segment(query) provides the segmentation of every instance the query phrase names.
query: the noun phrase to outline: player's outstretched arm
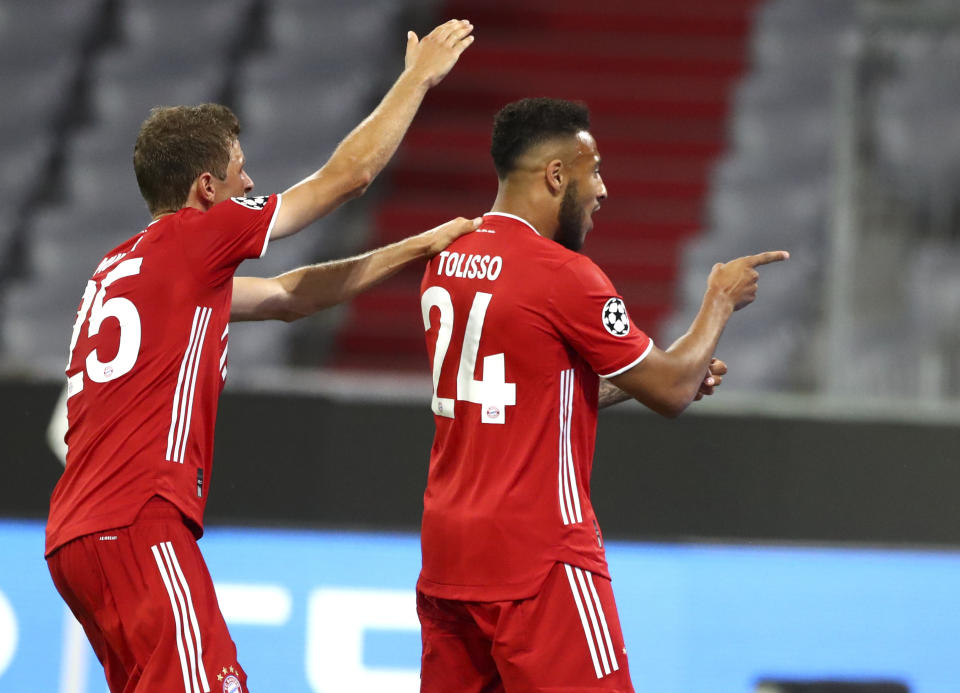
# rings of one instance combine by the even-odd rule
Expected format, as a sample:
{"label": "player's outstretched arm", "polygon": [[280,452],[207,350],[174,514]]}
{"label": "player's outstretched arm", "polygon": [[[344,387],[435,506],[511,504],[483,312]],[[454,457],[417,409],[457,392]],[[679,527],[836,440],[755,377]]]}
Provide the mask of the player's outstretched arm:
{"label": "player's outstretched arm", "polygon": [[408,32],[405,62],[405,69],[374,111],[343,140],[323,167],[285,192],[271,238],[276,239],[293,234],[334,209],[347,200],[362,194],[394,154],[414,117],[428,89],[439,83],[452,68],[462,53],[474,41],[472,24],[466,20],[450,20],[436,28],[421,40],[412,32]]}
{"label": "player's outstretched arm", "polygon": [[[716,358],[712,358],[694,400],[698,401],[704,397],[714,394],[716,387],[720,386],[723,377],[728,371],[726,363]],[[606,379],[601,379],[599,385],[598,408],[602,409],[634,398],[630,394],[622,390]]]}
{"label": "player's outstretched arm", "polygon": [[273,278],[234,277],[230,321],[255,321],[275,319],[289,322],[315,313],[323,309],[348,300],[394,274],[409,263],[434,256],[460,236],[476,229],[482,218],[471,219],[457,218],[432,229],[398,242],[351,258],[327,262],[295,269]]}
{"label": "player's outstretched arm", "polygon": [[646,358],[631,369],[610,379],[612,383],[658,413],[671,418],[679,415],[700,393],[720,336],[732,313],[752,303],[756,298],[759,275],[756,269],[758,266],[789,259],[787,251],[771,251],[736,259],[724,264],[716,264],[709,275],[707,287],[700,310],[687,332],[665,351],[654,346]]}

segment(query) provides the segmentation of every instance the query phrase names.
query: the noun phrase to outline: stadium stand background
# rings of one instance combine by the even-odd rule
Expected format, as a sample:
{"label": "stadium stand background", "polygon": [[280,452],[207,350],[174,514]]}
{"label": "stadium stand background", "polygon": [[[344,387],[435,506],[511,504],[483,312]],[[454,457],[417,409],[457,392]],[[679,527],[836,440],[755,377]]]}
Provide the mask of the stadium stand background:
{"label": "stadium stand background", "polygon": [[[7,372],[57,377],[62,366],[64,326],[71,323],[76,296],[97,256],[148,220],[131,174],[130,153],[138,125],[152,105],[213,100],[229,103],[241,115],[245,150],[259,193],[280,190],[314,169],[380,96],[401,65],[404,26],[428,27],[434,16],[473,15],[483,39],[463,57],[454,76],[431,93],[394,162],[371,192],[240,271],[271,274],[304,262],[336,257],[402,237],[455,216],[484,212],[496,189],[487,151],[491,115],[508,100],[535,93],[584,99],[591,106],[611,195],[585,248],[621,287],[636,322],[666,345],[689,324],[711,263],[763,247],[787,247],[793,261],[775,269],[750,317],[733,319],[721,347],[732,368],[728,392],[951,400],[958,394],[960,291],[956,281],[958,137],[956,123],[957,9],[949,0],[928,0],[905,7],[894,0],[732,0],[679,3],[615,1],[600,15],[578,2],[414,1],[363,0],[347,3],[269,0],[152,3],[141,0],[9,1],[0,7],[1,69],[11,95],[2,108],[0,180],[6,201],[0,225],[0,365]],[[411,269],[351,304],[294,325],[237,325],[231,382],[283,379],[291,367],[423,372],[422,339],[416,317],[417,269]],[[183,27],[203,27],[201,40]]]}
{"label": "stadium stand background", "polygon": [[[368,194],[240,271],[272,274],[297,264],[351,253],[487,207],[496,189],[487,151],[491,115],[508,99],[537,94],[582,98],[591,106],[611,195],[585,248],[622,288],[635,319],[665,345],[687,325],[712,262],[755,250],[786,246],[792,261],[765,272],[759,302],[732,322],[720,345],[732,371],[718,397],[667,423],[630,404],[602,414],[592,493],[607,535],[615,539],[777,545],[921,547],[948,559],[960,548],[955,489],[960,488],[960,369],[960,252],[957,245],[960,168],[960,15],[952,0],[905,3],[888,0],[607,0],[601,10],[575,1],[305,0],[69,0],[0,1],[0,72],[7,96],[0,103],[0,453],[5,480],[0,486],[0,517],[41,519],[60,468],[46,441],[49,416],[60,387],[67,341],[81,288],[101,254],[147,222],[129,164],[136,130],[151,105],[216,100],[235,107],[244,125],[242,140],[258,193],[280,190],[314,169],[377,100],[401,67],[404,29],[428,30],[439,17],[462,14],[477,23],[478,42],[426,102],[397,158]],[[210,524],[416,531],[432,428],[416,298],[419,271],[411,270],[351,304],[300,324],[238,325],[232,337],[230,379],[221,406]],[[816,690],[782,678],[757,683],[770,691]]]}
{"label": "stadium stand background", "polygon": [[[57,469],[39,436],[57,388],[77,293],[102,252],[147,221],[131,172],[130,155],[138,124],[153,104],[218,100],[233,105],[244,123],[243,143],[259,192],[282,189],[313,169],[376,102],[401,65],[404,27],[428,30],[439,16],[471,15],[481,37],[447,81],[429,95],[398,156],[371,193],[240,270],[265,274],[387,242],[459,214],[481,213],[496,190],[486,151],[491,116],[503,103],[529,93],[585,98],[592,107],[611,195],[585,248],[622,287],[637,320],[666,344],[686,325],[712,261],[763,248],[787,247],[794,258],[765,277],[760,301],[732,322],[720,346],[732,369],[720,396],[694,406],[681,423],[662,423],[631,404],[602,416],[597,468],[598,506],[617,508],[608,529],[621,536],[853,541],[960,545],[960,528],[949,513],[958,415],[955,369],[960,288],[956,281],[957,91],[943,88],[957,72],[958,10],[943,0],[905,6],[892,1],[767,0],[611,2],[601,15],[575,2],[435,2],[263,0],[152,3],[145,0],[40,0],[0,6],[4,74],[20,98],[4,100],[3,282],[0,286],[0,359],[12,426],[4,433],[7,458],[23,470],[27,490],[8,485],[0,511],[42,517]],[[298,324],[237,325],[217,455],[232,460],[224,494],[263,495],[259,508],[210,501],[215,520],[416,528],[431,427],[422,404],[429,390],[414,290],[421,274],[416,267],[342,308]],[[313,459],[301,504],[251,487],[243,469],[273,455],[279,481],[298,477],[301,456]],[[371,503],[360,486],[377,477],[387,500]],[[305,500],[317,492],[331,494],[327,515]],[[243,402],[276,434],[252,441],[258,427]],[[353,462],[333,473],[319,462],[346,457]],[[636,440],[657,440],[635,461]],[[375,472],[384,456],[399,461],[386,472]],[[906,488],[927,500],[911,504]]]}

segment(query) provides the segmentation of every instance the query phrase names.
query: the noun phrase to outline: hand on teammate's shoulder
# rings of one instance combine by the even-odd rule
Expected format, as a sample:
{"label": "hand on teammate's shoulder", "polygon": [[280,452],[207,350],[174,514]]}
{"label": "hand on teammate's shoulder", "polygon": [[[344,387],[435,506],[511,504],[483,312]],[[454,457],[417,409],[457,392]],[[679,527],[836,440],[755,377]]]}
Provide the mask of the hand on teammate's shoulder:
{"label": "hand on teammate's shoulder", "polygon": [[428,236],[429,242],[427,256],[432,257],[443,250],[459,237],[477,229],[482,222],[482,217],[471,219],[458,217],[430,230],[424,233]]}

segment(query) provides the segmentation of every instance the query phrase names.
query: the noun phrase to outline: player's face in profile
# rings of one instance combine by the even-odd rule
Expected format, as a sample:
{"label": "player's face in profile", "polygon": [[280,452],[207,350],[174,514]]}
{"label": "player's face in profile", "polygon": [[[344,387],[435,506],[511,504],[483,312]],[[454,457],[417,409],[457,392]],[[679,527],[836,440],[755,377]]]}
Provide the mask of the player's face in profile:
{"label": "player's face in profile", "polygon": [[244,196],[253,190],[254,184],[251,178],[244,170],[245,162],[245,157],[238,141],[234,140],[231,149],[231,153],[225,177],[217,187],[215,204],[231,197]]}
{"label": "player's face in profile", "polygon": [[600,175],[600,158],[594,138],[587,132],[580,132],[578,136],[577,154],[570,168],[571,177],[563,196],[558,214],[559,228],[554,239],[568,249],[578,251],[582,248],[587,234],[593,227],[592,214],[599,209],[601,201],[606,198],[607,192]]}

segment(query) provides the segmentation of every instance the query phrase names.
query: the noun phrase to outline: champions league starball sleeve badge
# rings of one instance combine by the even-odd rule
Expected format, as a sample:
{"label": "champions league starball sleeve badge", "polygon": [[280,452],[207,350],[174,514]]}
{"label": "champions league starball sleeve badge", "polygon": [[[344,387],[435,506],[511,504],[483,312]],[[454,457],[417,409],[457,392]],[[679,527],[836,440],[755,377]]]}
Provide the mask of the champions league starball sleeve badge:
{"label": "champions league starball sleeve badge", "polygon": [[629,333],[630,325],[624,302],[619,298],[615,297],[611,297],[606,302],[603,308],[602,315],[602,322],[606,330],[613,335],[619,337],[625,336]]}

